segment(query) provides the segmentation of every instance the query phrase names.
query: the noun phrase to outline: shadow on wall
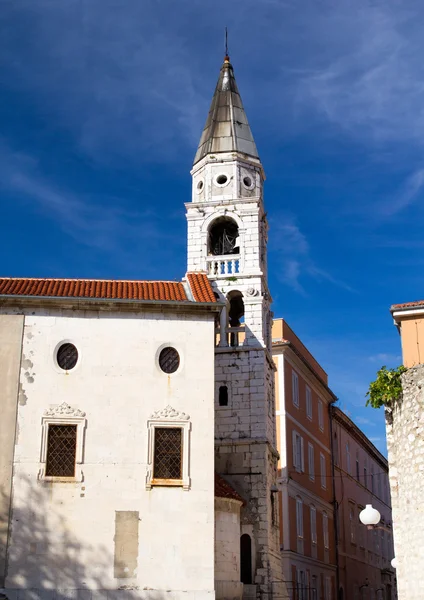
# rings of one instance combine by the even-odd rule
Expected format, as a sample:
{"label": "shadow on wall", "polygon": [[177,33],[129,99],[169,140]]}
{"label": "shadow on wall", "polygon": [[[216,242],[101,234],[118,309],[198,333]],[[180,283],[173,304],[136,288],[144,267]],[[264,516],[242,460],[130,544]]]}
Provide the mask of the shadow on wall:
{"label": "shadow on wall", "polygon": [[[114,579],[114,569],[125,569],[123,565],[117,564],[112,555],[105,547],[83,544],[72,531],[72,524],[79,520],[78,503],[84,501],[80,487],[68,488],[74,484],[59,484],[54,490],[50,484],[36,482],[32,479],[19,475],[19,498],[15,497],[9,533],[6,573],[6,587],[0,591],[8,600],[66,600],[80,598],[84,600],[106,598],[106,590],[109,597],[124,598],[129,600],[133,597],[160,600],[167,595],[157,591],[138,591],[134,579]],[[75,500],[74,509],[69,511],[69,519],[60,514],[61,497],[66,495],[69,504],[69,496],[73,495]],[[0,518],[2,528],[7,525],[9,516],[2,507]],[[93,538],[96,531],[95,510],[93,510],[94,519],[84,525],[92,530]],[[2,502],[6,494],[0,492]],[[111,514],[111,519],[115,518],[115,514]]]}

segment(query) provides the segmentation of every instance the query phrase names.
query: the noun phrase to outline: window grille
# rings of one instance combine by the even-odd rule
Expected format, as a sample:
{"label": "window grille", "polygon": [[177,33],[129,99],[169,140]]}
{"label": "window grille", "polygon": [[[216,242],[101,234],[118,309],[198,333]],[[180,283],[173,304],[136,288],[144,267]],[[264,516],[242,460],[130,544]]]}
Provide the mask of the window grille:
{"label": "window grille", "polygon": [[153,475],[154,479],[182,479],[182,428],[165,428],[155,427],[154,446],[154,466]]}
{"label": "window grille", "polygon": [[168,374],[174,373],[178,370],[180,363],[180,358],[178,353],[176,349],[172,347],[167,347],[162,349],[159,356],[159,365],[162,371]]}
{"label": "window grille", "polygon": [[77,433],[77,425],[49,425],[48,432],[47,458],[46,465],[46,476],[65,477],[75,477],[75,472],[76,451]]}
{"label": "window grille", "polygon": [[73,369],[76,365],[78,360],[78,351],[76,347],[71,343],[63,343],[59,348],[56,355],[57,365],[64,370],[69,370]]}

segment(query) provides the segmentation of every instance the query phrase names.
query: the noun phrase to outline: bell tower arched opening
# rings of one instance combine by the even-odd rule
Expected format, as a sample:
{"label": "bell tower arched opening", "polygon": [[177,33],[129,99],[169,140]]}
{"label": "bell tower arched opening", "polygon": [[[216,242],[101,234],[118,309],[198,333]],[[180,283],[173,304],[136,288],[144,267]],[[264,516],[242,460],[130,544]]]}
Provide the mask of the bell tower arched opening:
{"label": "bell tower arched opening", "polygon": [[225,216],[215,219],[209,228],[208,251],[208,255],[219,256],[236,254],[240,254],[239,243],[239,231],[237,223],[231,218]]}
{"label": "bell tower arched opening", "polygon": [[240,342],[244,341],[244,307],[243,294],[238,290],[233,290],[227,295],[228,303],[228,317],[230,337],[230,346],[239,346]]}

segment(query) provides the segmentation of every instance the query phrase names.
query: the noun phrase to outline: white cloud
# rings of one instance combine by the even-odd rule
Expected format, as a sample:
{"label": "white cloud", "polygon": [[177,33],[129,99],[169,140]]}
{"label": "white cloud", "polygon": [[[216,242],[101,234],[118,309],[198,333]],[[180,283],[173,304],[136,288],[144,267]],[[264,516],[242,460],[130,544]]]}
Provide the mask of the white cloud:
{"label": "white cloud", "polygon": [[401,355],[397,355],[388,353],[380,353],[376,354],[369,357],[369,361],[373,362],[374,363],[378,363],[381,365],[390,365],[394,363],[399,363],[402,359]]}
{"label": "white cloud", "polygon": [[350,286],[334,277],[325,270],[317,266],[311,256],[310,244],[304,234],[291,216],[277,213],[271,220],[269,249],[271,254],[277,256],[277,272],[282,281],[296,292],[302,295],[307,296],[306,284],[308,279],[319,283],[324,282],[330,283],[347,291],[355,292]]}

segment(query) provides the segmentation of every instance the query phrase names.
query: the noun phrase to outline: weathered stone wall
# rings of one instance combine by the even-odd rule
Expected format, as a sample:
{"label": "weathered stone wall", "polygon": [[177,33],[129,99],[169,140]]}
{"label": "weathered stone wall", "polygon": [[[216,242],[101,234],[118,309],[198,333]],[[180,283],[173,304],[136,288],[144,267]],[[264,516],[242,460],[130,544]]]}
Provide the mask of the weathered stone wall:
{"label": "weathered stone wall", "polygon": [[391,410],[386,410],[386,425],[394,533],[395,551],[397,566],[398,600],[421,600],[424,596],[424,553],[423,549],[424,539],[424,364],[409,369],[402,377],[403,397]]}

